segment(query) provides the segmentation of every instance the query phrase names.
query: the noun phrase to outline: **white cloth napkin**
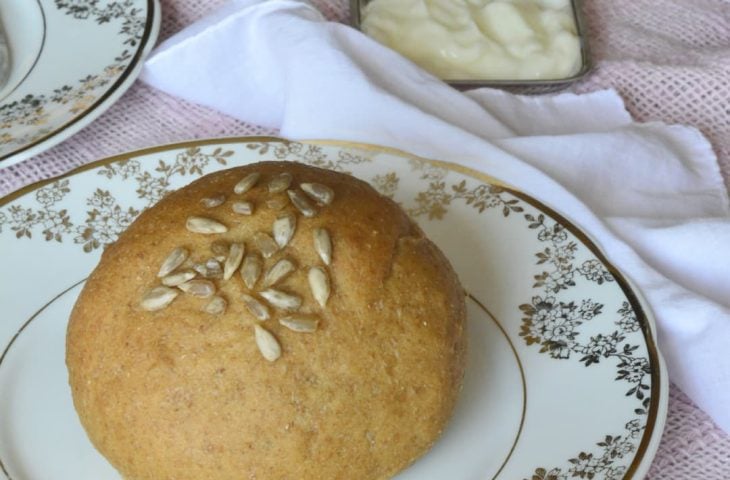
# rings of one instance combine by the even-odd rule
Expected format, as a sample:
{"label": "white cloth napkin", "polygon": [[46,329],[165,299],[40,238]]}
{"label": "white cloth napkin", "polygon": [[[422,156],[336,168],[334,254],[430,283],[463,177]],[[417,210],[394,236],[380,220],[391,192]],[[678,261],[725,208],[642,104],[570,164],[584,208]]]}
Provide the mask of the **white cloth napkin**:
{"label": "white cloth napkin", "polygon": [[294,0],[233,0],[219,10],[161,44],[147,62],[141,80],[161,90],[216,109],[249,122],[280,129],[282,136],[293,139],[340,139],[392,146],[426,157],[454,161],[496,176],[559,210],[596,238],[613,262],[639,285],[657,316],[660,347],[669,365],[670,378],[730,433],[730,205],[715,157],[705,137],[690,127],[633,123],[616,92],[602,91],[586,95],[561,94],[552,96],[523,97],[486,89],[460,93],[427,74],[408,61],[347,26],[326,21],[313,6]]}

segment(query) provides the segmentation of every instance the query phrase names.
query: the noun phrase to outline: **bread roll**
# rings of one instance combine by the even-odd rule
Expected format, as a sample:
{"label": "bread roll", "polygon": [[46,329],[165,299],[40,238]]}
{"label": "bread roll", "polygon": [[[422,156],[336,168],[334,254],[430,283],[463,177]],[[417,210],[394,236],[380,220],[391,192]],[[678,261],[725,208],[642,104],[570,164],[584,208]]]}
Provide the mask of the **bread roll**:
{"label": "bread roll", "polygon": [[74,306],[67,332],[67,363],[75,407],[92,443],[127,480],[217,480],[388,479],[430,449],[450,418],[461,385],[465,361],[465,305],[463,289],[447,259],[397,204],[351,176],[290,162],[264,162],[212,173],[171,194],[146,211],[105,252]]}

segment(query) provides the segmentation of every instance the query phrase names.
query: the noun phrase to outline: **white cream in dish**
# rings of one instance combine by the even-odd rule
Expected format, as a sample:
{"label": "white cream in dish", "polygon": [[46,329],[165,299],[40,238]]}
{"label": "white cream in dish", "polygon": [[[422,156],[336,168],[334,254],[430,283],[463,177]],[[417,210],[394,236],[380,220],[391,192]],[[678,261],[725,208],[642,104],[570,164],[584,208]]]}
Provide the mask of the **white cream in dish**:
{"label": "white cream in dish", "polygon": [[446,80],[542,80],[567,78],[577,73],[581,65],[581,50],[571,0],[372,0],[363,8],[361,28],[368,35],[402,54],[432,73]]}

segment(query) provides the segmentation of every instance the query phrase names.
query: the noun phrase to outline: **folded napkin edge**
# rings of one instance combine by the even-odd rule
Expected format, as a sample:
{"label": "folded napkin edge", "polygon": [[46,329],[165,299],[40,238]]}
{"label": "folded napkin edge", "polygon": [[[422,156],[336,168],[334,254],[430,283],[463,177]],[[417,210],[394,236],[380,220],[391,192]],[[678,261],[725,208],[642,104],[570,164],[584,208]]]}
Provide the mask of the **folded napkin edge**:
{"label": "folded napkin edge", "polygon": [[[728,187],[725,183],[721,169],[718,156],[712,144],[705,134],[698,128],[692,125],[673,123],[675,124],[659,121],[654,120],[645,122],[636,122],[640,125],[644,125],[651,127],[665,128],[669,130],[685,132],[693,137],[689,143],[691,151],[695,152],[696,158],[705,159],[694,162],[695,166],[700,164],[709,169],[709,175],[702,176],[711,183],[719,202],[725,216],[730,218],[730,195],[728,192]],[[693,171],[698,171],[694,167]]]}

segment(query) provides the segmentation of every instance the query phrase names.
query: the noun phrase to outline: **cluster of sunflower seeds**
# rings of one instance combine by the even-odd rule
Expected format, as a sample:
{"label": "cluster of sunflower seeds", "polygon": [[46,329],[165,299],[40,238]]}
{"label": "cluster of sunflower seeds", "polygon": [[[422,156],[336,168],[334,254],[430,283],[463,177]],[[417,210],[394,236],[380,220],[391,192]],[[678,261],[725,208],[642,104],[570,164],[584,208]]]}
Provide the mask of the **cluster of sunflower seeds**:
{"label": "cluster of sunflower seeds", "polygon": [[[164,259],[157,274],[162,286],[155,286],[144,294],[140,303],[141,308],[148,311],[156,311],[166,308],[181,292],[196,297],[210,299],[209,303],[204,306],[203,311],[218,315],[225,311],[227,304],[224,298],[215,295],[217,286],[209,279],[220,275],[220,265],[216,259],[212,258],[204,263],[193,264],[193,268],[180,268],[188,261],[190,252],[181,246],[172,250]],[[204,278],[195,278],[199,275]]]}
{"label": "cluster of sunflower seeds", "polygon": [[[203,262],[190,262],[190,253],[184,247],[175,248],[163,261],[157,274],[162,284],[146,292],[140,303],[143,310],[154,311],[164,309],[181,293],[207,300],[202,310],[212,315],[224,314],[229,303],[217,291],[214,280],[228,281],[238,272],[248,292],[241,294],[241,300],[246,309],[257,321],[254,325],[254,338],[259,351],[266,360],[273,362],[281,356],[281,346],[275,336],[260,324],[281,311],[278,323],[291,331],[303,333],[316,332],[320,319],[315,315],[299,313],[304,301],[301,296],[277,286],[297,269],[297,263],[289,257],[281,257],[265,270],[265,261],[288,247],[296,232],[298,220],[294,212],[282,210],[290,204],[305,218],[315,217],[321,209],[334,201],[334,190],[322,184],[301,182],[296,189],[293,176],[288,171],[272,176],[264,185],[270,197],[264,202],[271,210],[283,212],[275,218],[270,232],[256,232],[252,237],[249,252],[243,242],[229,244],[219,240],[212,242],[210,249],[212,256]],[[332,263],[332,242],[328,229],[317,228],[313,230],[312,247],[325,266],[311,265],[306,272],[312,297],[321,308],[325,309],[331,293],[330,277],[327,269]],[[228,232],[228,227],[216,219],[205,216],[189,216],[186,221],[187,230],[197,234],[214,235]],[[253,172],[240,179],[233,188],[233,193],[240,196],[256,188],[261,178],[260,172]],[[254,204],[249,201],[237,199],[229,206],[234,213],[249,216],[254,214]],[[226,202],[226,194],[218,194],[200,199],[201,206],[206,209],[218,208]]]}

